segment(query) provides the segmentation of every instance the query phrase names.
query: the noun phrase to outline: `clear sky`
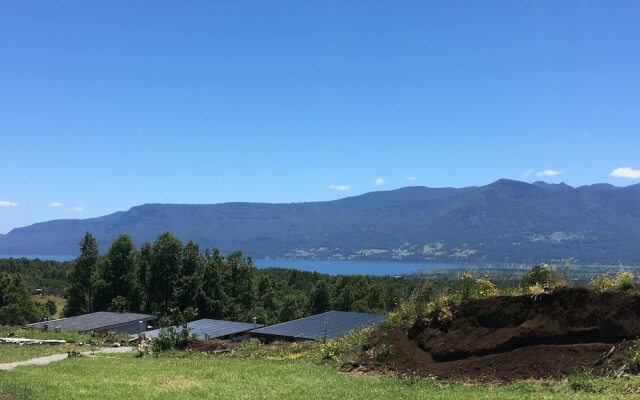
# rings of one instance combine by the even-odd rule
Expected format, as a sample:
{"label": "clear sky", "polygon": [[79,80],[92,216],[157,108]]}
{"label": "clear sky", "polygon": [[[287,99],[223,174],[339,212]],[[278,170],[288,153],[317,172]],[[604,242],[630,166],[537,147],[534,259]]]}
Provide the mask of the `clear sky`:
{"label": "clear sky", "polygon": [[146,202],[209,203],[232,201],[292,202],[333,199],[375,190],[387,190],[409,185],[442,186],[484,185],[500,178],[565,182],[574,186],[606,181],[621,186],[640,182],[640,2],[636,1],[371,1],[19,1],[0,1],[0,233],[38,221],[99,216]]}

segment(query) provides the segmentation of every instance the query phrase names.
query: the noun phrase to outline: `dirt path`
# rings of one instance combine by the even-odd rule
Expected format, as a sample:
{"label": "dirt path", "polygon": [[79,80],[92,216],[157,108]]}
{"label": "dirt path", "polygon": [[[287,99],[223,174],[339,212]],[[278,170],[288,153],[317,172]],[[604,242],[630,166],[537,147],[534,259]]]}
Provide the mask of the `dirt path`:
{"label": "dirt path", "polygon": [[[20,366],[29,365],[45,365],[54,362],[63,360],[69,357],[67,353],[63,353],[61,354],[56,354],[42,357],[34,358],[28,360],[6,363],[0,363],[0,370],[10,370]],[[88,356],[99,353],[121,353],[133,351],[131,347],[118,347],[112,348],[109,347],[105,348],[99,348],[94,351],[85,351],[80,354],[84,356]]]}

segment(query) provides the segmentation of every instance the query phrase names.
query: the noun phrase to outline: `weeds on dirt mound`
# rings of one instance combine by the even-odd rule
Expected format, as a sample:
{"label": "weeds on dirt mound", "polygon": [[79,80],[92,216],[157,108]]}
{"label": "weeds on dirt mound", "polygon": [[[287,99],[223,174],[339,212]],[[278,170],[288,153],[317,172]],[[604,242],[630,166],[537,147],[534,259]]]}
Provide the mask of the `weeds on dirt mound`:
{"label": "weeds on dirt mound", "polygon": [[628,291],[637,287],[634,274],[630,271],[625,270],[621,268],[617,274],[613,279],[608,275],[599,275],[594,277],[591,282],[591,286],[600,293],[612,292],[616,290],[623,291]]}

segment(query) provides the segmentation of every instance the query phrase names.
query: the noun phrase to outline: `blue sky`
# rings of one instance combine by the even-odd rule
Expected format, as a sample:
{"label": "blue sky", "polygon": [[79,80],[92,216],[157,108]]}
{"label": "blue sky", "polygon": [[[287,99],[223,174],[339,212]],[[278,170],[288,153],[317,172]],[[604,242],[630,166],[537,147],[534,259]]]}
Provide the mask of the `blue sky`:
{"label": "blue sky", "polygon": [[333,199],[375,190],[387,190],[409,185],[446,186],[484,185],[500,178],[561,182],[577,185],[606,182],[622,185],[640,183],[640,2],[634,1],[369,1],[201,1],[180,2],[170,1],[31,1],[0,2],[0,232],[48,219],[94,217],[147,202],[208,203],[231,201],[291,202]]}

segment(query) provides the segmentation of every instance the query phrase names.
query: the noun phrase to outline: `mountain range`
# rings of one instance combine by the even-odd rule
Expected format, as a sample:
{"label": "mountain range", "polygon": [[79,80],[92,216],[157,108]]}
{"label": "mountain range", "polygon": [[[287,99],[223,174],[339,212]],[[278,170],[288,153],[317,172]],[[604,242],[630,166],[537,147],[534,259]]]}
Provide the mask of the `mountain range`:
{"label": "mountain range", "polygon": [[129,233],[138,245],[146,241],[153,241],[160,232],[169,231],[183,240],[194,240],[202,246],[219,248],[224,252],[239,250],[255,258],[281,258],[327,260],[467,261],[472,262],[542,262],[570,259],[583,263],[640,263],[640,184],[624,187],[601,184],[577,187],[541,182],[529,183],[503,179],[485,186],[458,188],[405,187],[397,190],[373,192],[333,201],[280,204],[256,203],[184,204],[146,204],[97,218],[78,220],[55,220],[15,229],[0,237],[0,254],[78,254],[78,242],[86,231],[94,233],[103,252],[120,233]]}

